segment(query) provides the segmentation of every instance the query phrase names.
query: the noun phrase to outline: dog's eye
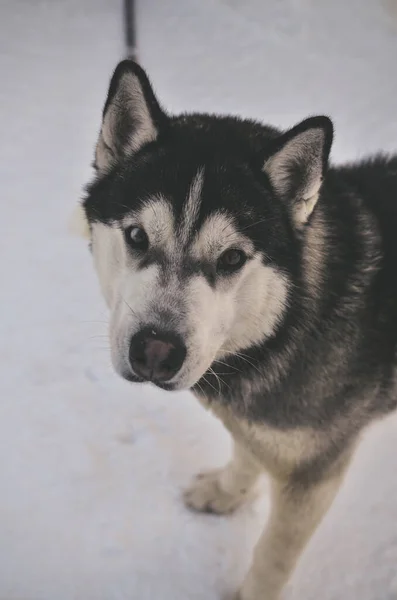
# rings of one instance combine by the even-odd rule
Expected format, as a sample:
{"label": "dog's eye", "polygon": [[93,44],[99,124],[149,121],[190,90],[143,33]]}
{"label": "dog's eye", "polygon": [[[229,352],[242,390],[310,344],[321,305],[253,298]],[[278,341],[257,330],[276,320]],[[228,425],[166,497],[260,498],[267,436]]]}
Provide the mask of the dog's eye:
{"label": "dog's eye", "polygon": [[136,226],[131,226],[125,230],[125,236],[126,242],[131,248],[135,250],[146,251],[148,247],[149,243],[147,235],[144,230]]}
{"label": "dog's eye", "polygon": [[217,267],[217,271],[221,273],[231,273],[236,271],[240,269],[245,263],[247,259],[246,255],[243,251],[236,249],[229,249],[222,254],[218,260]]}

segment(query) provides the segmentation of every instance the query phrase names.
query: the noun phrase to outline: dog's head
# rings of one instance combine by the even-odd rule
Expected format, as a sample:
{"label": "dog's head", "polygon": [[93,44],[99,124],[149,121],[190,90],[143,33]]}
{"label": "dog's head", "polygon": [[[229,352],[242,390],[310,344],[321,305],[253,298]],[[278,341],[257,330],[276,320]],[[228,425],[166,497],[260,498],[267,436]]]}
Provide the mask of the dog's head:
{"label": "dog's head", "polygon": [[112,359],[117,372],[130,381],[151,381],[166,389],[192,388],[211,368],[211,364],[264,342],[275,335],[287,312],[291,288],[299,270],[296,258],[299,243],[316,204],[332,140],[332,124],[326,117],[311,118],[283,134],[272,128],[234,118],[203,115],[168,116],[161,108],[144,71],[131,61],[123,61],[116,69],[111,81],[95,156],[96,178],[90,186],[83,207],[89,225],[93,257],[102,290],[110,310],[110,336]]}

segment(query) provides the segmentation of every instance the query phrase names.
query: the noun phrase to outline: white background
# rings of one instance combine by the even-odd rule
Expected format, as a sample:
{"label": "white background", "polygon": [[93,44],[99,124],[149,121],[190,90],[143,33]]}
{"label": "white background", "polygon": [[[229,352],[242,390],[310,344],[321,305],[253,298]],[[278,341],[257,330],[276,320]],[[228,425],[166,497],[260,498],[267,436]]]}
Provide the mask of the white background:
{"label": "white background", "polygon": [[[148,387],[133,387],[118,379],[111,370],[106,335],[106,315],[85,243],[68,235],[68,217],[90,175],[89,166],[109,77],[123,50],[120,2],[105,0],[2,0],[0,4],[0,299],[0,600],[218,600],[240,582],[268,511],[265,482],[263,499],[228,518],[192,515],[183,506],[179,493],[197,470],[222,464],[230,454],[229,438],[218,423],[186,394],[170,395]],[[353,159],[370,151],[397,149],[397,1],[329,0],[141,0],[138,4],[138,30],[141,62],[146,66],[167,109],[234,112],[286,127],[313,113],[329,113],[337,124],[333,160]],[[391,600],[397,598],[397,419],[393,416],[368,432],[340,495],[305,554],[285,595],[290,600]]]}

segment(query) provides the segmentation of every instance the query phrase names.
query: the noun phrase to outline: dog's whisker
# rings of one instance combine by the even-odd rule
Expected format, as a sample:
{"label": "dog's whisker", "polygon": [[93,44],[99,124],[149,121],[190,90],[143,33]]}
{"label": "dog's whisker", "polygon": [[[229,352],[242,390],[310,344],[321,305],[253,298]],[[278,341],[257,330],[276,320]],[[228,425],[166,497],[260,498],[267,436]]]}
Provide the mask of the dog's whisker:
{"label": "dog's whisker", "polygon": [[203,381],[213,389],[216,393],[217,395],[218,393],[218,392],[216,388],[209,382],[205,376],[203,376]]}
{"label": "dog's whisker", "polygon": [[248,364],[253,368],[261,375],[263,375],[262,374],[259,368],[246,358],[245,358],[241,356],[237,355],[240,358]]}
{"label": "dog's whisker", "polygon": [[137,314],[136,313],[132,308],[128,302],[126,301],[124,297],[122,297],[122,299],[125,303],[133,315],[134,317],[138,318]]}
{"label": "dog's whisker", "polygon": [[222,394],[221,393],[221,389],[222,387],[221,385],[221,381],[219,377],[211,367],[210,366],[209,371],[216,379],[218,384],[218,395]]}
{"label": "dog's whisker", "polygon": [[206,396],[205,394],[202,387],[198,381],[195,385],[198,387],[201,392],[201,393],[205,398]]}
{"label": "dog's whisker", "polygon": [[[216,362],[220,364],[230,368],[237,372],[241,372],[242,371],[238,369],[232,365],[229,364],[220,360],[216,360]],[[224,375],[228,375],[231,373],[224,373]]]}
{"label": "dog's whisker", "polygon": [[239,358],[248,364],[253,368],[259,373],[262,375],[262,374],[258,367],[252,362],[250,361],[254,360],[256,360],[249,356],[242,353],[236,352],[228,352],[225,354],[229,354],[236,357],[237,358]]}

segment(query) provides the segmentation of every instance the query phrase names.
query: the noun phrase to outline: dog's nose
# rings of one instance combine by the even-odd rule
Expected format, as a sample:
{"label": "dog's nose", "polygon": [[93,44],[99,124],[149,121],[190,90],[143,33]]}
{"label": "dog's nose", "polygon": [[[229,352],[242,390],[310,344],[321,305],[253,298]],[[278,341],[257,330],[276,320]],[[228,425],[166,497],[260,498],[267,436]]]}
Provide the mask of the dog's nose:
{"label": "dog's nose", "polygon": [[186,348],[182,340],[177,335],[170,333],[160,333],[153,329],[145,329],[134,336],[131,340],[129,354],[130,363],[135,375],[145,380],[164,383],[170,380],[181,368],[186,356]]}

